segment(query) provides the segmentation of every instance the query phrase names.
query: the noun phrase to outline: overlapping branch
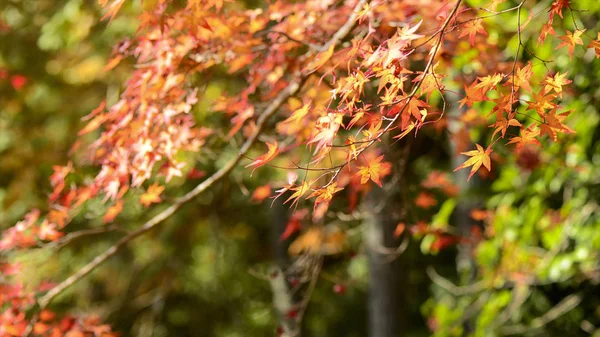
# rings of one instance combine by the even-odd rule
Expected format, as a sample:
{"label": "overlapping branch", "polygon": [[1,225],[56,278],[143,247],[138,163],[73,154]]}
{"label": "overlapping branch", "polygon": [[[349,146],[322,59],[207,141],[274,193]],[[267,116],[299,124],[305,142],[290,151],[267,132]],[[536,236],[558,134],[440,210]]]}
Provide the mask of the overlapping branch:
{"label": "overlapping branch", "polygon": [[[186,194],[174,201],[170,206],[153,217],[136,230],[131,232],[119,240],[110,247],[87,264],[51,289],[37,301],[41,309],[46,308],[52,300],[90,273],[103,263],[116,254],[131,241],[147,233],[156,228],[183,206],[224,178],[236,167],[253,145],[261,134],[269,120],[288,99],[299,91],[309,74],[298,74],[270,103],[257,120],[255,130],[241,147],[237,155],[211,176],[198,185]],[[347,20],[325,44],[319,48],[320,52],[336,44],[348,36],[354,25],[357,18],[357,13],[367,1],[359,0]]]}

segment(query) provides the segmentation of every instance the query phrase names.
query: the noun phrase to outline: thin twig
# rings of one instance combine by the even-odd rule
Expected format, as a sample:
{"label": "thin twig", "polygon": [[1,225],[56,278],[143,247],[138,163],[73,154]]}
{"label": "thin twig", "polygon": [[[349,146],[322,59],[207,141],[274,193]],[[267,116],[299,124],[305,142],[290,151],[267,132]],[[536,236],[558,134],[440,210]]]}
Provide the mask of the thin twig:
{"label": "thin twig", "polygon": [[553,321],[578,306],[582,300],[582,296],[578,294],[571,294],[564,299],[540,317],[533,319],[529,325],[522,325],[522,324],[503,327],[500,331],[505,335],[514,335],[519,334],[519,335],[542,328],[547,324]]}
{"label": "thin twig", "polygon": [[433,267],[429,267],[425,270],[427,274],[434,283],[449,292],[456,296],[467,295],[477,293],[489,288],[486,284],[482,281],[466,286],[458,286],[453,283],[445,278],[438,274]]}

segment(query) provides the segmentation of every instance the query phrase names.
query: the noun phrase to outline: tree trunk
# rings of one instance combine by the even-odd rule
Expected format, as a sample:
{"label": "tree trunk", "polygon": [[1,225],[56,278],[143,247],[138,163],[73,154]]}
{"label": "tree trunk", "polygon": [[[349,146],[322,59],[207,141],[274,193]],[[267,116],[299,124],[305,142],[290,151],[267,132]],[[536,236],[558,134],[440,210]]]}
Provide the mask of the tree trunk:
{"label": "tree trunk", "polygon": [[[365,240],[369,269],[369,296],[368,300],[369,318],[369,337],[396,337],[404,335],[408,324],[407,311],[403,309],[406,302],[402,290],[406,282],[400,259],[396,256],[390,255],[390,251],[399,245],[399,240],[393,236],[398,221],[406,215],[402,213],[400,183],[392,182],[385,185],[387,189],[380,188],[376,186],[368,193],[363,203],[363,212],[366,216],[364,223],[365,229]],[[387,154],[386,158],[394,164],[392,170],[394,177],[390,177],[390,180],[403,182],[404,168],[409,151],[409,145],[405,143],[401,149]]]}
{"label": "tree trunk", "polygon": [[[369,296],[368,300],[369,314],[369,337],[396,337],[401,335],[401,321],[404,316],[401,312],[399,304],[403,302],[398,290],[400,283],[400,271],[398,267],[398,259],[388,263],[388,256],[380,252],[380,247],[386,247],[390,246],[388,238],[392,238],[395,224],[391,217],[386,217],[385,210],[368,212],[368,217],[365,221],[365,240],[368,250],[367,254],[369,267]],[[382,191],[377,192],[373,191],[366,203],[367,207],[371,210],[377,209],[381,204],[381,197]]]}

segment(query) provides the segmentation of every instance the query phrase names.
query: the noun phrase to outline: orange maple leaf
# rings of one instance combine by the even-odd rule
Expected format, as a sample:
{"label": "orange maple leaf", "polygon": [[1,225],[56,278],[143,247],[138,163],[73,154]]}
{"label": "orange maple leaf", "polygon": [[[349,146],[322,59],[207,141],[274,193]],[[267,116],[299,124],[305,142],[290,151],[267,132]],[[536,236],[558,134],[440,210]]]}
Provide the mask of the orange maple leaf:
{"label": "orange maple leaf", "polygon": [[552,22],[548,22],[548,23],[543,25],[542,28],[542,29],[538,38],[538,44],[543,44],[545,41],[549,33],[551,35],[556,35],[556,34],[552,26]]}
{"label": "orange maple leaf", "polygon": [[514,137],[507,144],[516,144],[517,148],[517,151],[520,151],[525,145],[530,144],[535,144],[541,146],[540,142],[535,138],[540,135],[540,130],[534,130],[530,127],[526,129],[522,128],[520,136]]}
{"label": "orange maple leaf", "polygon": [[400,237],[404,231],[406,227],[406,226],[403,222],[399,222],[401,223],[398,223],[394,231],[393,236],[396,238]]}
{"label": "orange maple leaf", "polygon": [[361,176],[361,184],[364,184],[370,180],[377,184],[378,186],[382,187],[382,182],[381,184],[380,178],[388,173],[390,168],[390,164],[386,162],[382,163],[383,155],[369,162],[368,162],[367,166],[362,166],[358,167],[359,171],[357,174]]}
{"label": "orange maple leaf", "polygon": [[572,34],[570,31],[566,31],[567,34],[558,38],[563,41],[554,49],[558,49],[567,46],[569,53],[571,59],[576,45],[583,45],[583,41],[581,37],[581,36],[585,31],[585,29],[583,30],[576,29]]}
{"label": "orange maple leaf", "polygon": [[510,77],[506,84],[509,85],[514,86],[516,91],[517,89],[522,88],[528,91],[532,91],[530,86],[529,81],[533,73],[532,70],[532,64],[533,63],[529,62],[525,67],[521,67],[517,69],[513,76]]}
{"label": "orange maple leaf", "polygon": [[140,204],[145,205],[143,206],[148,207],[153,203],[158,203],[162,201],[160,195],[166,187],[158,185],[158,183],[153,183],[155,184],[150,185],[148,189],[145,193],[140,196]]}
{"label": "orange maple leaf", "polygon": [[466,161],[454,170],[455,171],[471,166],[471,171],[468,179],[469,181],[474,174],[482,165],[490,171],[491,169],[491,162],[490,155],[493,150],[489,147],[484,150],[483,147],[478,144],[475,146],[478,149],[460,153],[471,157]]}
{"label": "orange maple leaf", "polygon": [[567,111],[556,115],[556,108],[545,115],[545,123],[540,125],[540,135],[547,134],[555,143],[558,139],[557,136],[557,132],[568,133],[574,133],[574,131],[562,123],[566,117],[570,114],[571,111]]}
{"label": "orange maple leaf", "polygon": [[104,223],[107,223],[113,221],[116,217],[123,209],[123,202],[122,200],[118,200],[113,206],[109,207],[106,213],[103,218]]}
{"label": "orange maple leaf", "polygon": [[562,18],[563,18],[562,10],[566,7],[569,8],[569,4],[571,0],[555,0],[551,5],[549,12],[550,12],[550,22],[552,22],[554,15],[557,14]]}
{"label": "orange maple leaf", "polygon": [[342,188],[338,188],[336,182],[329,184],[326,188],[322,188],[318,189],[306,198],[318,197],[316,198],[314,207],[316,208],[320,203],[324,202],[328,202],[332,200],[334,194],[344,189]]}
{"label": "orange maple leaf", "polygon": [[415,200],[415,205],[421,208],[426,209],[436,205],[437,201],[432,194],[424,192],[420,192],[417,196]]}
{"label": "orange maple leaf", "polygon": [[463,27],[463,30],[459,36],[459,38],[468,35],[470,44],[473,46],[475,45],[475,37],[477,33],[484,35],[488,35],[484,28],[483,29],[482,20],[480,19],[476,19],[466,23]]}
{"label": "orange maple leaf", "polygon": [[269,184],[256,188],[252,195],[252,200],[256,202],[261,202],[265,199],[269,197],[271,194],[271,188]]}
{"label": "orange maple leaf", "polygon": [[595,54],[596,54],[596,58],[599,58],[600,56],[600,31],[597,36],[597,39],[595,40],[590,41],[590,44],[586,47],[589,48],[594,48]]}
{"label": "orange maple leaf", "polygon": [[268,148],[268,152],[256,158],[255,159],[252,163],[249,164],[245,167],[253,167],[253,171],[257,168],[266,164],[274,158],[279,153],[277,140],[272,143],[267,142],[266,144]]}
{"label": "orange maple leaf", "polygon": [[461,103],[459,107],[461,107],[466,104],[468,107],[472,107],[475,102],[479,102],[485,100],[486,96],[485,91],[481,88],[477,88],[476,82],[474,82],[469,86],[464,86],[465,93],[465,97],[459,101]]}
{"label": "orange maple leaf", "polygon": [[510,126],[516,126],[520,127],[521,123],[517,120],[513,118],[511,118],[507,119],[505,113],[504,115],[501,111],[497,111],[496,114],[496,122],[493,124],[489,126],[491,127],[495,127],[495,129],[492,135],[492,139],[498,132],[502,132],[501,133],[502,138],[504,138],[507,130]]}

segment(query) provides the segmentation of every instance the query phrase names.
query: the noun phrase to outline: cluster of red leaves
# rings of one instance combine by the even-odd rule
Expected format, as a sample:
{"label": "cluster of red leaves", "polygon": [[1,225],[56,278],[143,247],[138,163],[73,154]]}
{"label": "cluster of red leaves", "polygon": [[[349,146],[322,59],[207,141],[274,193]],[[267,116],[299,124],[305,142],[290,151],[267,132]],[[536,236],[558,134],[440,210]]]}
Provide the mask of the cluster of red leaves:
{"label": "cluster of red leaves", "polygon": [[0,337],[19,337],[28,334],[33,337],[118,337],[116,333],[112,332],[110,326],[101,323],[98,317],[92,316],[79,318],[67,315],[60,318],[54,313],[48,310],[43,310],[39,313],[35,313],[36,319],[32,320],[25,315],[26,309],[35,303],[34,297],[35,293],[44,292],[51,288],[52,284],[42,284],[33,291],[25,286],[22,281],[17,281],[12,278],[18,274],[21,268],[19,264],[0,262],[0,307],[4,309],[0,314]]}

